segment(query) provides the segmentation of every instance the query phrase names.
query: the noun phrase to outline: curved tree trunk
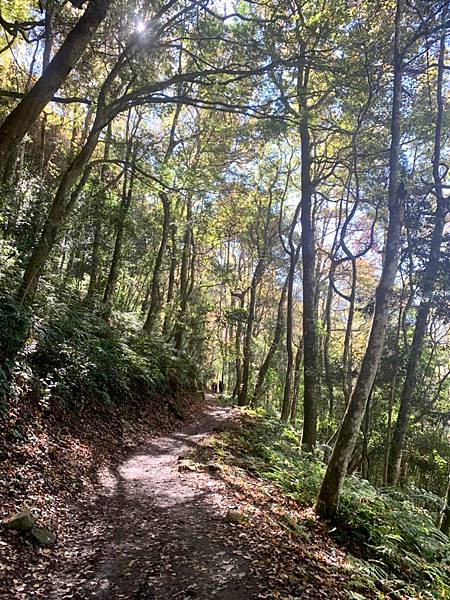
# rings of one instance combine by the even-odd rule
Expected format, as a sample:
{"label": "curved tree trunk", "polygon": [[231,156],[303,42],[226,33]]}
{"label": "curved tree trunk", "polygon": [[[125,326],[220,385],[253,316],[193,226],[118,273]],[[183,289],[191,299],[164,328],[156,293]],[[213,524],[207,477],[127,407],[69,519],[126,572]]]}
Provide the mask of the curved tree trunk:
{"label": "curved tree trunk", "polygon": [[[20,303],[31,304],[34,300],[38,285],[43,269],[54,246],[59,232],[61,228],[77,199],[88,178],[89,171],[86,167],[96,146],[100,132],[99,128],[93,127],[83,147],[64,174],[56,193],[40,238],[27,264],[17,296]],[[82,178],[76,189],[69,195],[74,186],[76,181],[83,173]]]}
{"label": "curved tree trunk", "polygon": [[0,127],[0,170],[3,170],[3,166],[52,97],[64,82],[82,55],[96,30],[105,17],[110,4],[110,0],[91,0],[85,11],[69,34],[64,42],[33,87],[22,99],[6,118]]}

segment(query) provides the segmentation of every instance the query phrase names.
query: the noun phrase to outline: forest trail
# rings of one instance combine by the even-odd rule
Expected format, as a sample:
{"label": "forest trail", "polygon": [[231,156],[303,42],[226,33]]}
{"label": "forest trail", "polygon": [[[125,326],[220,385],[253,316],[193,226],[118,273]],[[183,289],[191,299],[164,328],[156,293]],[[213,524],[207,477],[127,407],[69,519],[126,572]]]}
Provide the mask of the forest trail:
{"label": "forest trail", "polygon": [[232,408],[210,406],[198,421],[168,435],[150,440],[115,468],[106,469],[101,476],[101,484],[93,501],[86,504],[78,517],[75,539],[66,539],[64,565],[49,576],[47,597],[53,599],[80,598],[171,600],[188,598],[234,600],[259,597],[256,582],[250,575],[249,560],[243,557],[246,553],[245,541],[234,536],[233,525],[224,521],[224,516],[229,508],[222,493],[220,478],[209,473],[180,471],[180,457],[196,448],[203,437],[223,427],[232,415]]}
{"label": "forest trail", "polygon": [[0,600],[87,600],[93,598],[108,600],[295,600],[299,598],[313,600],[339,600],[348,597],[344,589],[351,578],[345,552],[334,544],[311,507],[303,507],[285,496],[276,487],[252,474],[246,467],[228,466],[215,452],[210,436],[221,431],[237,432],[243,414],[236,409],[217,405],[211,402],[195,421],[187,422],[175,431],[146,439],[126,455],[118,455],[117,462],[101,468],[96,486],[81,497],[75,498],[65,514],[56,545],[52,548],[30,549],[22,559],[18,553],[8,585],[0,586]]}

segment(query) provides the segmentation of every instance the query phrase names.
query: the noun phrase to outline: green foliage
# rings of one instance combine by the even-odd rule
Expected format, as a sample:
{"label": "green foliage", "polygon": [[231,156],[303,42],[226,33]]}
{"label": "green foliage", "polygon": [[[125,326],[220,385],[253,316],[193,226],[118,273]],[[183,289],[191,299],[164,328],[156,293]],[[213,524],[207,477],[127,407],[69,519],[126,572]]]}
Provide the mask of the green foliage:
{"label": "green foliage", "polygon": [[[436,514],[440,508],[440,499],[432,494],[419,490],[377,489],[368,482],[352,475],[346,479],[335,521],[330,532],[356,556],[351,561],[356,573],[353,583],[355,587],[354,598],[359,597],[357,591],[370,586],[374,592],[392,595],[406,594],[419,598],[447,598],[450,593],[450,544],[448,538],[435,527]],[[248,419],[236,433],[223,435],[216,443],[216,451],[219,456],[247,469],[272,482],[283,490],[286,495],[299,502],[310,505],[314,503],[326,467],[318,455],[301,454],[298,432],[261,411],[253,412],[247,411]]]}
{"label": "green foliage", "polygon": [[21,348],[27,335],[29,324],[29,318],[25,310],[10,296],[0,296],[0,400],[3,406],[10,391],[10,371],[13,366],[13,360],[17,353]]}
{"label": "green foliage", "polygon": [[43,397],[59,399],[68,408],[78,411],[88,402],[96,402],[100,398],[106,403],[120,403],[133,399],[144,399],[150,395],[176,396],[182,391],[195,390],[199,376],[198,370],[184,357],[177,357],[170,346],[157,340],[152,340],[142,335],[136,322],[116,315],[113,323],[109,323],[99,314],[79,303],[71,304],[60,302],[52,307],[52,317],[47,321],[34,323],[33,338],[28,347],[27,358],[34,374],[38,377]]}

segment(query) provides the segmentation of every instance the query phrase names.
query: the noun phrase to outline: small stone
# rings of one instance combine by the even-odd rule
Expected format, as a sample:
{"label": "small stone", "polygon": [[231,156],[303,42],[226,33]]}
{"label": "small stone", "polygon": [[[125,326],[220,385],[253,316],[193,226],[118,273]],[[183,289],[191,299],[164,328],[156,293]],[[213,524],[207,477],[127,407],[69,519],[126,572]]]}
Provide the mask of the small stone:
{"label": "small stone", "polygon": [[178,471],[181,472],[193,472],[198,470],[196,463],[193,462],[195,461],[189,460],[185,460],[185,461],[181,463],[178,467]]}
{"label": "small stone", "polygon": [[218,472],[222,471],[222,467],[219,465],[215,463],[209,463],[207,466],[209,472]]}
{"label": "small stone", "polygon": [[3,523],[5,528],[14,530],[23,531],[29,531],[33,528],[34,524],[34,519],[29,511],[22,511],[11,516],[4,520]]}
{"label": "small stone", "polygon": [[53,545],[56,541],[56,535],[52,532],[47,529],[43,528],[33,527],[31,531],[31,535],[37,543],[43,546],[47,546],[48,547]]}
{"label": "small stone", "polygon": [[225,516],[224,520],[228,523],[237,524],[243,523],[246,519],[245,515],[244,515],[238,511],[233,510],[229,510]]}

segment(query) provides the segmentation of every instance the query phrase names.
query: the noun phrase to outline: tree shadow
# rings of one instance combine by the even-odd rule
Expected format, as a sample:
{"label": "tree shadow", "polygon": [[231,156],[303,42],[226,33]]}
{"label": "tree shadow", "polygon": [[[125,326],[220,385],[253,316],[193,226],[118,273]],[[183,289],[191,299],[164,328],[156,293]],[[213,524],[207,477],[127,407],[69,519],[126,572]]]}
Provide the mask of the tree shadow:
{"label": "tree shadow", "polygon": [[[209,600],[248,600],[260,598],[345,598],[338,588],[345,575],[340,565],[333,567],[330,553],[307,541],[294,542],[291,536],[271,524],[281,517],[271,504],[270,499],[260,500],[255,482],[244,476],[242,484],[220,472],[179,472],[177,457],[198,448],[205,432],[210,432],[218,422],[226,417],[214,406],[203,422],[187,426],[184,430],[148,442],[121,462],[111,465],[100,481],[96,497],[76,512],[73,529],[64,541],[65,564],[57,566],[42,589],[42,597],[54,600],[99,598],[103,599],[180,600],[186,599]],[[225,517],[229,509],[243,508],[242,500],[254,509],[242,523],[229,523]],[[327,577],[334,587],[331,591],[323,582]]]}

